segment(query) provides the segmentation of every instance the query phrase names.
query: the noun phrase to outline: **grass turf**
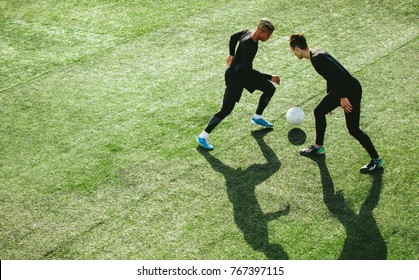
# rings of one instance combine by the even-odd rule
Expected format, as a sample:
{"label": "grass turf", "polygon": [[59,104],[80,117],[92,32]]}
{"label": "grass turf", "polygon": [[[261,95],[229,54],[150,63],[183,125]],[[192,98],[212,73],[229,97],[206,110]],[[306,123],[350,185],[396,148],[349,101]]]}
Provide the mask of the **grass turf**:
{"label": "grass turf", "polygon": [[[418,60],[418,8],[413,1],[360,1],[349,4],[345,1],[318,1],[304,8],[287,1],[214,1],[203,3],[188,1],[75,1],[1,1],[0,42],[0,117],[0,191],[1,207],[0,258],[5,259],[313,259],[363,258],[418,259],[416,163],[413,155],[418,152],[418,76],[416,67]],[[299,31],[306,33],[310,46],[324,48],[342,62],[362,83],[364,90],[361,126],[371,137],[385,162],[385,173],[372,176],[359,174],[358,168],[368,161],[366,153],[347,133],[341,110],[330,119],[326,137],[328,153],[325,163],[299,157],[298,150],[314,140],[314,120],[311,112],[322,96],[325,84],[307,61],[299,61],[290,53],[287,40],[290,34]],[[241,28],[252,28],[262,15],[271,18],[278,28],[269,42],[261,43],[254,67],[262,71],[281,75],[282,81],[265,115],[276,127],[265,135],[249,124],[259,96],[245,93],[234,111],[214,132],[210,139],[216,150],[208,154],[197,148],[195,138],[219,107],[224,89],[223,75],[229,35]],[[292,140],[291,126],[284,121],[285,110],[296,104],[306,111],[306,120],[299,128],[306,141],[297,143]]]}

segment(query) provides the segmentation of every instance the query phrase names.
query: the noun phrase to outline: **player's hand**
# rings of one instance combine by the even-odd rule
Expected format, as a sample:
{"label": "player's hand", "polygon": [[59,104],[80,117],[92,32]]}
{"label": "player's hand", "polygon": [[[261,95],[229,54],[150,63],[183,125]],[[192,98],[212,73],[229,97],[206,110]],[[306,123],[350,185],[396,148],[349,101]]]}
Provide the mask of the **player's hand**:
{"label": "player's hand", "polygon": [[352,112],[352,106],[349,100],[347,99],[349,98],[342,98],[341,97],[340,102],[342,109],[346,112],[344,113],[348,113]]}
{"label": "player's hand", "polygon": [[328,116],[331,116],[335,113],[333,111],[329,111],[331,112],[327,113]]}
{"label": "player's hand", "polygon": [[275,83],[279,85],[280,83],[280,77],[276,75],[273,75],[271,80],[274,84]]}
{"label": "player's hand", "polygon": [[234,56],[229,55],[229,56],[226,61],[226,65],[229,66],[230,66],[233,61],[234,57]]}

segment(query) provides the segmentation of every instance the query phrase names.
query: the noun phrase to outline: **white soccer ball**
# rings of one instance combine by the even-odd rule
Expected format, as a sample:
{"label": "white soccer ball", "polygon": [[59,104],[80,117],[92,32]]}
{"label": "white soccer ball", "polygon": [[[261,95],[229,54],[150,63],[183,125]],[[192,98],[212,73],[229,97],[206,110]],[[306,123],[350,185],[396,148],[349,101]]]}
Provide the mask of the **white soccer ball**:
{"label": "white soccer ball", "polygon": [[297,125],[302,123],[304,119],[304,112],[301,108],[297,107],[293,107],[289,109],[286,114],[286,118],[288,122],[294,125]]}

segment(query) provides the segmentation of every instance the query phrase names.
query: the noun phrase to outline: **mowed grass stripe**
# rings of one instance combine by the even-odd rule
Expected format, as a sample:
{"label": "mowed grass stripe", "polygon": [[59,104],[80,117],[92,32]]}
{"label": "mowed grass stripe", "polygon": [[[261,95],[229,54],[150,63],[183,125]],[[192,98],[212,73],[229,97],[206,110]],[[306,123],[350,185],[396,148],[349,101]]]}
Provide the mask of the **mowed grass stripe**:
{"label": "mowed grass stripe", "polygon": [[[165,26],[169,26],[209,8],[207,3],[189,8],[191,1],[174,2],[170,1],[139,1],[120,3],[103,3],[103,1],[71,1],[61,2],[45,0],[32,3],[6,2],[1,18],[0,41],[1,47],[0,82],[1,86],[0,91],[49,73],[56,70],[65,65],[99,54],[150,32],[155,32]],[[212,1],[210,9],[225,1]]]}

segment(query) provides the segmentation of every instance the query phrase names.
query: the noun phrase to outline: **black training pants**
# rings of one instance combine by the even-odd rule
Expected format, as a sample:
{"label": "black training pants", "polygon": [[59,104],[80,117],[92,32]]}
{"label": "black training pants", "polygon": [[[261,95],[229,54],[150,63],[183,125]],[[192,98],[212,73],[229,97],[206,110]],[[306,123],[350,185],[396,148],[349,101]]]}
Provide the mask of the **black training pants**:
{"label": "black training pants", "polygon": [[274,85],[270,81],[266,79],[261,79],[247,84],[243,84],[243,82],[232,75],[233,74],[226,73],[225,77],[226,87],[223,99],[222,107],[212,118],[205,129],[205,131],[209,133],[226,117],[232,112],[234,108],[236,103],[240,100],[244,88],[251,92],[258,90],[262,91],[262,94],[259,100],[258,106],[256,110],[256,114],[262,115],[265,108],[266,108],[276,89]]}
{"label": "black training pants", "polygon": [[[362,88],[359,82],[355,80],[352,95],[348,98],[352,106],[352,112],[348,113],[345,112],[346,125],[350,134],[362,145],[372,158],[378,158],[378,154],[369,136],[359,128],[360,118],[360,111],[362,95]],[[340,105],[340,98],[335,94],[327,94],[314,110],[316,129],[316,144],[323,145],[327,123],[326,122],[326,114],[332,111]]]}

